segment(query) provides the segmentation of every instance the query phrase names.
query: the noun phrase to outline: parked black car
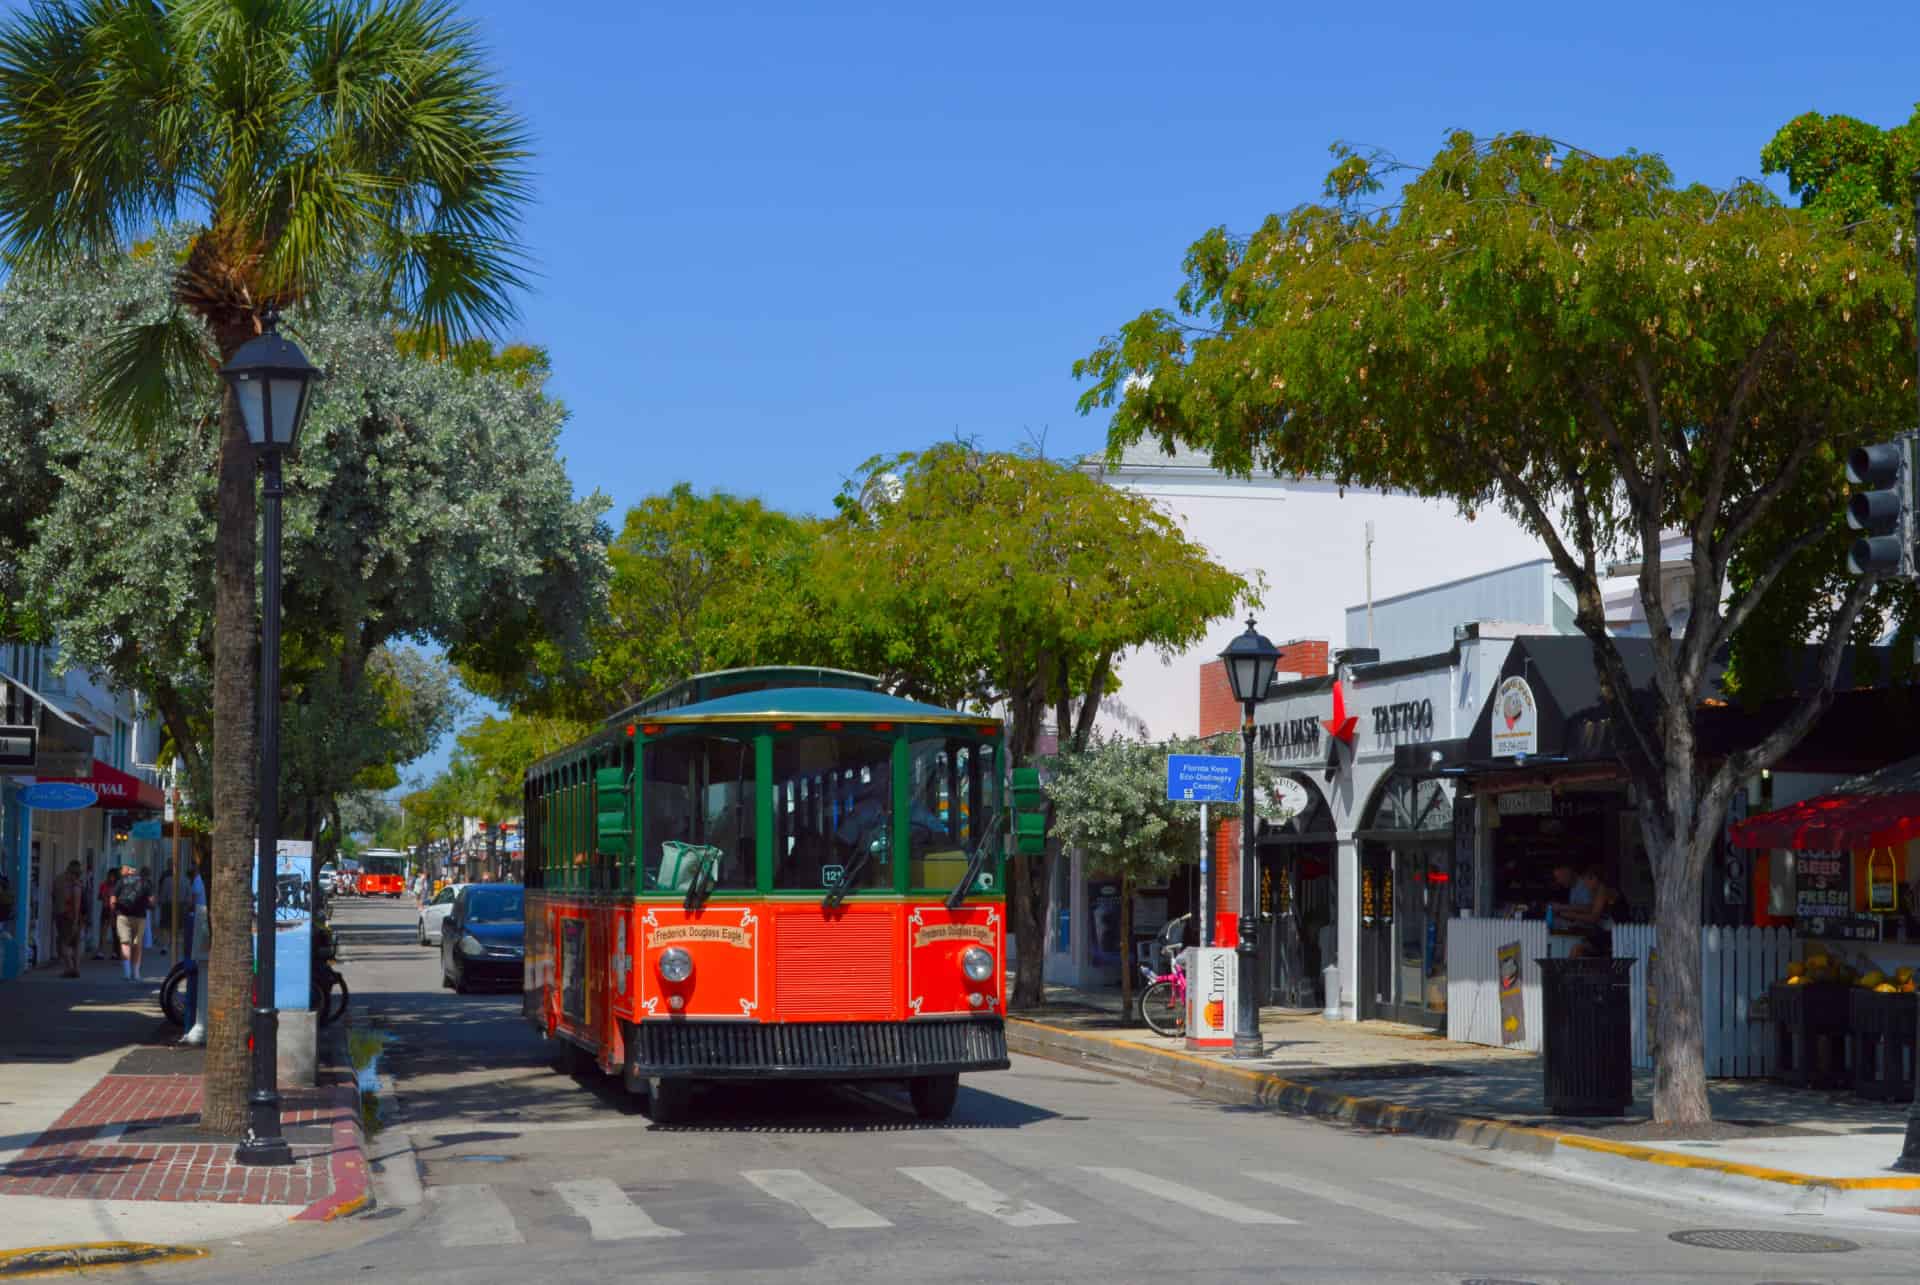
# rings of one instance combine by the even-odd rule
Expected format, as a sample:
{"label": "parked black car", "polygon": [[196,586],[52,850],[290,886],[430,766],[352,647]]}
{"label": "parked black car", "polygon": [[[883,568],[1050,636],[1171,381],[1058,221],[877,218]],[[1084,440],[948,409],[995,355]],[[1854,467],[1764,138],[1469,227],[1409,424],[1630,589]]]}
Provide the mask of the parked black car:
{"label": "parked black car", "polygon": [[443,924],[441,935],[442,986],[464,993],[480,984],[520,986],[524,975],[524,890],[520,884],[469,884],[460,891]]}

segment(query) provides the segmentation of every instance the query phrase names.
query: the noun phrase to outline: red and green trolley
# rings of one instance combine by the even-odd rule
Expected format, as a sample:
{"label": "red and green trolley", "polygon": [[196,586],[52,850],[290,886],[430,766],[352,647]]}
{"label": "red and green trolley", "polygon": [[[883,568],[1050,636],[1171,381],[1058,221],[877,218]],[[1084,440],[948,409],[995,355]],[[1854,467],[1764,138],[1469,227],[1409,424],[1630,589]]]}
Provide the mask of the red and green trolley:
{"label": "red and green trolley", "polygon": [[892,697],[869,676],[816,668],[758,668],[701,674],[617,714],[587,739],[536,764],[525,777],[526,1018],[546,1036],[562,1041],[571,1062],[621,1075],[657,1120],[684,1116],[696,1081],[728,1079],[905,1080],[920,1115],[942,1119],[952,1111],[960,1073],[1006,1068],[1002,727],[989,718]]}

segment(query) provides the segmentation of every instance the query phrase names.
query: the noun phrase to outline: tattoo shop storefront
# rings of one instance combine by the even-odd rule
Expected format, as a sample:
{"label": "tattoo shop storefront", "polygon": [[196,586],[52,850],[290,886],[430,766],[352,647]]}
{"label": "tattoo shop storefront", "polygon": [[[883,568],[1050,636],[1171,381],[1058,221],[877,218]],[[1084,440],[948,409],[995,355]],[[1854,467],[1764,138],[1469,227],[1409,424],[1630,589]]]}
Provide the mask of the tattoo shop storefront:
{"label": "tattoo shop storefront", "polygon": [[[1462,738],[1483,707],[1487,686],[1512,640],[1485,638],[1469,625],[1448,652],[1381,664],[1364,648],[1341,653],[1333,676],[1277,685],[1256,712],[1256,750],[1282,778],[1275,803],[1288,820],[1264,824],[1259,838],[1262,977],[1269,981],[1265,1002],[1301,1006],[1312,1003],[1348,1019],[1382,1018],[1444,1028],[1447,1006],[1446,922],[1462,907],[1458,890],[1473,885],[1472,833],[1461,838],[1454,780],[1433,773],[1420,752],[1437,742]],[[1217,941],[1233,943],[1236,886],[1230,872],[1219,909]],[[1334,996],[1323,993],[1327,979],[1338,987]]]}

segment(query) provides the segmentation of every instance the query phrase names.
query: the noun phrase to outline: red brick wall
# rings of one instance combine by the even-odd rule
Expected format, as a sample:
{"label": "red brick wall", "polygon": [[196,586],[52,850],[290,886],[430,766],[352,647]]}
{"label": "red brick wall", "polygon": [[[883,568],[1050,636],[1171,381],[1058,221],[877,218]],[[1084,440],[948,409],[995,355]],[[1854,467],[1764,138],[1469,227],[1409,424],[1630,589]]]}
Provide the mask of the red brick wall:
{"label": "red brick wall", "polygon": [[[1241,708],[1233,698],[1223,663],[1216,660],[1201,664],[1199,675],[1199,735],[1206,736],[1238,730],[1240,724]],[[1324,640],[1301,640],[1282,645],[1276,668],[1281,672],[1316,677],[1329,673],[1329,647]]]}

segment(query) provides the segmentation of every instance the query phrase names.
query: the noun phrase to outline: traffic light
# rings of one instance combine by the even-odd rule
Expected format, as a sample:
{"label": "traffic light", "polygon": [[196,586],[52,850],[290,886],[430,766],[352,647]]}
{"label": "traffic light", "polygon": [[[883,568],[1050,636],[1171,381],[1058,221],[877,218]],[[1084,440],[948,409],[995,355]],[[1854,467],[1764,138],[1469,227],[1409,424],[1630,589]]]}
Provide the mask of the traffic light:
{"label": "traffic light", "polygon": [[1030,767],[1017,767],[1012,770],[1012,791],[1016,852],[1021,855],[1040,856],[1045,854],[1047,814],[1038,770]]}
{"label": "traffic light", "polygon": [[1920,539],[1920,497],[1915,494],[1920,481],[1920,460],[1915,459],[1920,434],[1909,433],[1889,442],[1852,449],[1847,459],[1847,478],[1853,485],[1871,488],[1853,493],[1847,503],[1848,526],[1865,533],[1850,549],[1847,566],[1853,574],[1916,578],[1916,541]]}

